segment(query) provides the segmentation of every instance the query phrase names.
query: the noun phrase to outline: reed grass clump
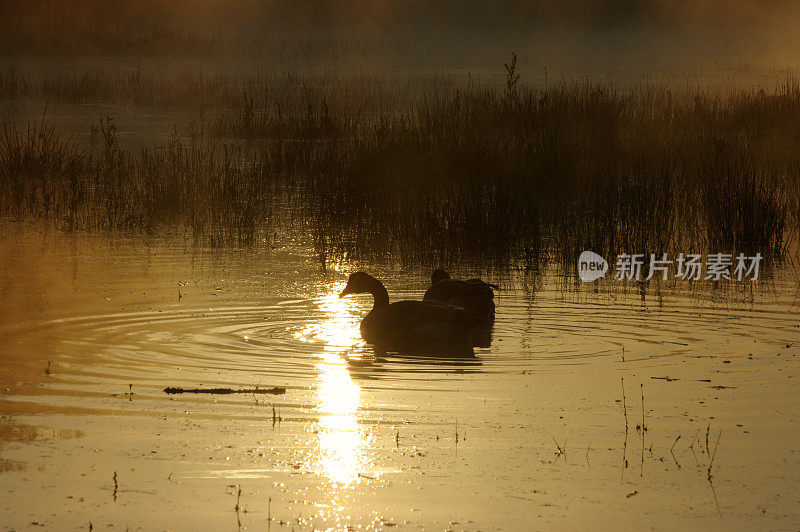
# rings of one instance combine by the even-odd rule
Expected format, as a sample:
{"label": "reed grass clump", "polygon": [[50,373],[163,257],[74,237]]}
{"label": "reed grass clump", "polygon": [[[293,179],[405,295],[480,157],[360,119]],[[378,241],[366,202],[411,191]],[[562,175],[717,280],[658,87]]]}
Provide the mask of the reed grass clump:
{"label": "reed grass clump", "polygon": [[[623,91],[593,83],[561,84],[538,90],[519,83],[513,59],[504,85],[440,77],[397,83],[370,75],[280,74],[243,87],[223,77],[205,94],[224,108],[191,125],[191,139],[170,138],[161,148],[122,149],[112,120],[102,123],[100,145],[90,149],[62,139],[46,123],[24,131],[7,123],[0,148],[1,214],[67,220],[70,226],[145,232],[182,232],[196,241],[214,244],[254,244],[282,229],[309,238],[321,260],[395,257],[413,264],[473,264],[538,268],[554,263],[573,273],[577,254],[588,248],[610,258],[618,253],[741,252],[780,260],[798,238],[800,163],[800,89],[791,79],[771,93],[741,89],[729,92],[683,91],[644,85]],[[91,81],[85,94],[111,94],[131,80]],[[173,90],[182,97],[199,85],[191,78]],[[164,90],[163,78],[144,80],[154,95]]]}
{"label": "reed grass clump", "polygon": [[47,124],[30,126],[24,132],[6,124],[0,146],[0,173],[2,180],[0,214],[7,216],[40,218],[71,228],[94,230],[112,230],[143,234],[166,232],[183,234],[197,242],[211,245],[234,244],[252,244],[267,224],[275,197],[261,168],[247,162],[235,148],[210,144],[186,146],[176,139],[162,147],[131,153],[120,148],[115,124],[110,120],[101,123],[102,146],[94,152],[79,148],[75,143],[61,140]]}
{"label": "reed grass clump", "polygon": [[43,218],[66,218],[70,226],[74,227],[76,223],[77,208],[84,198],[90,168],[84,151],[68,140],[62,140],[44,120],[41,124],[30,124],[22,131],[6,123],[0,132],[0,212],[5,214]]}

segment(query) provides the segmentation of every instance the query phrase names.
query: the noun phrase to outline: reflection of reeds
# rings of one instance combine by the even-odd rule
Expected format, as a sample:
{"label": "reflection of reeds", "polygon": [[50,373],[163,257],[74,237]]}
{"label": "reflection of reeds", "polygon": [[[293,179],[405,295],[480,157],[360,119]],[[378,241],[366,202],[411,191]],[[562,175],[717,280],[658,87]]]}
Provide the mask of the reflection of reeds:
{"label": "reflection of reeds", "polygon": [[[112,120],[100,127],[101,145],[89,151],[59,138],[46,123],[21,131],[9,124],[3,132],[0,159],[2,213],[68,221],[71,227],[127,230],[146,233],[177,230],[209,244],[254,243],[281,229],[300,229],[310,236],[322,262],[343,257],[356,259],[392,255],[406,261],[446,263],[477,261],[487,265],[519,264],[536,269],[549,260],[571,269],[579,252],[587,248],[609,257],[621,252],[645,254],[684,251],[761,253],[768,258],[780,257],[798,230],[800,156],[790,148],[800,137],[800,88],[789,82],[772,94],[745,91],[726,94],[676,94],[664,88],[642,87],[624,93],[588,84],[562,85],[536,91],[514,83],[513,100],[507,89],[441,78],[397,87],[368,75],[319,77],[290,74],[234,94],[230,80],[218,84],[220,101],[234,101],[229,110],[192,125],[190,140],[173,139],[160,148],[132,152],[120,147]],[[153,94],[170,91],[155,78],[148,80]],[[177,92],[181,95],[199,82],[189,80]],[[16,88],[28,82],[16,78],[5,85]],[[126,84],[106,80],[107,90]]]}

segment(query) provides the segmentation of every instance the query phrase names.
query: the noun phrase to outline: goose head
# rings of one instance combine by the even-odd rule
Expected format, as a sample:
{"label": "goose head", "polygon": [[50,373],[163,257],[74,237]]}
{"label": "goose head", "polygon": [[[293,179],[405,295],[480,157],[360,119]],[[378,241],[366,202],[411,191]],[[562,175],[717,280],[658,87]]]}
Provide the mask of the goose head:
{"label": "goose head", "polygon": [[433,271],[431,278],[431,283],[434,284],[442,280],[446,280],[451,278],[449,274],[445,270],[441,269],[437,269]]}
{"label": "goose head", "polygon": [[344,289],[339,295],[340,298],[352,294],[358,294],[369,293],[373,295],[374,301],[374,308],[384,307],[389,304],[388,294],[384,286],[380,281],[363,271],[353,273],[349,276],[348,281]]}
{"label": "goose head", "polygon": [[361,271],[353,273],[349,277],[347,283],[343,291],[339,295],[340,298],[352,294],[372,293],[379,281],[365,272]]}

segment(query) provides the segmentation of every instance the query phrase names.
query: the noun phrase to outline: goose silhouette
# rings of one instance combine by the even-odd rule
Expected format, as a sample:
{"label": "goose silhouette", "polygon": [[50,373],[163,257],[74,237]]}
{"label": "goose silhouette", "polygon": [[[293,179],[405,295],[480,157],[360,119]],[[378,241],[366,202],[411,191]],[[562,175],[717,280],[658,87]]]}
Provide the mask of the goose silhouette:
{"label": "goose silhouette", "polygon": [[450,356],[474,356],[473,348],[473,336],[476,328],[480,326],[483,320],[468,310],[437,301],[413,301],[407,300],[390,303],[387,290],[380,281],[363,271],[359,271],[350,275],[346,286],[339,297],[355,294],[370,293],[373,297],[373,307],[363,319],[360,326],[362,336],[366,342],[374,345],[378,350],[417,355]]}
{"label": "goose silhouette", "polygon": [[493,289],[499,289],[498,285],[490,284],[478,279],[458,280],[452,279],[446,270],[438,269],[433,271],[431,278],[431,285],[424,295],[423,301],[435,301],[464,308],[484,320],[491,320],[494,316],[495,309]]}

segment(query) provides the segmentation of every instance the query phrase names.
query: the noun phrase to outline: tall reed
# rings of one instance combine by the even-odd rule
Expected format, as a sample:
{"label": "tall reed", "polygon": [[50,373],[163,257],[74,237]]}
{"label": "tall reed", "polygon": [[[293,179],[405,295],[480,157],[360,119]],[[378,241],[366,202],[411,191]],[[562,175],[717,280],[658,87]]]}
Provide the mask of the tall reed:
{"label": "tall reed", "polygon": [[101,124],[102,145],[92,150],[61,139],[47,123],[20,130],[7,123],[0,146],[1,214],[67,220],[70,226],[144,232],[181,231],[196,241],[217,244],[261,242],[282,229],[306,236],[323,260],[392,257],[415,263],[518,265],[535,269],[552,262],[572,271],[578,253],[587,248],[611,257],[618,253],[723,252],[761,253],[770,260],[782,258],[798,236],[800,164],[800,89],[791,80],[772,92],[744,90],[727,93],[685,92],[645,85],[624,91],[590,83],[560,84],[537,90],[520,84],[510,63],[506,86],[440,78],[401,87],[369,76],[330,76],[325,84],[297,73],[241,93],[234,108],[193,123],[191,139],[173,138],[162,147],[136,151],[121,148],[113,120]]}

